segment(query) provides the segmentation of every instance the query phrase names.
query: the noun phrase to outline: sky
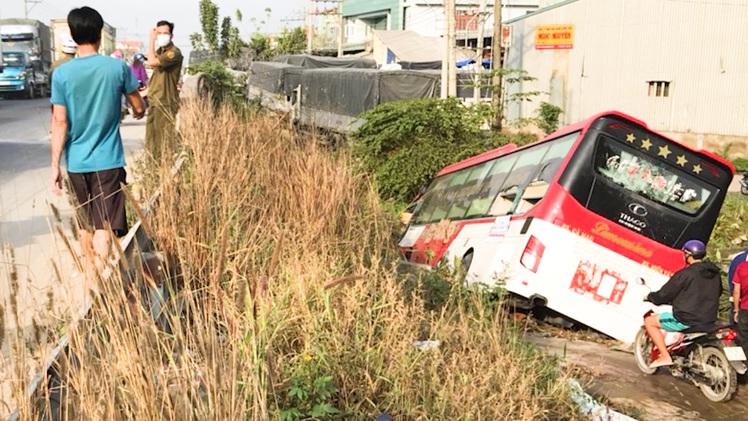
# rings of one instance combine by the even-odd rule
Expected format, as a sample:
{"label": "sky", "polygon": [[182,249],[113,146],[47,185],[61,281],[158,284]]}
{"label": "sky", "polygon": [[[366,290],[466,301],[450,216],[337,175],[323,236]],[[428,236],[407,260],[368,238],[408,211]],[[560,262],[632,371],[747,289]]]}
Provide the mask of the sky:
{"label": "sky", "polygon": [[[199,0],[59,0],[27,0],[29,9],[28,17],[49,24],[50,19],[65,18],[72,8],[87,6],[94,8],[101,14],[105,22],[116,28],[118,40],[140,40],[147,43],[149,30],[160,20],[168,20],[175,23],[174,34],[174,43],[186,54],[191,50],[189,35],[194,32],[201,32],[199,17]],[[284,27],[292,28],[303,25],[308,0],[212,0],[219,8],[219,25],[222,18],[228,14],[234,20],[235,12],[238,8],[244,17],[241,23],[233,22],[240,30],[242,38],[247,40],[251,34],[257,31],[268,33],[280,32]],[[0,18],[24,18],[26,0],[0,0]],[[267,7],[271,10],[269,19],[264,11]],[[267,21],[264,25],[258,25],[261,20]],[[254,16],[256,23],[250,21]]]}

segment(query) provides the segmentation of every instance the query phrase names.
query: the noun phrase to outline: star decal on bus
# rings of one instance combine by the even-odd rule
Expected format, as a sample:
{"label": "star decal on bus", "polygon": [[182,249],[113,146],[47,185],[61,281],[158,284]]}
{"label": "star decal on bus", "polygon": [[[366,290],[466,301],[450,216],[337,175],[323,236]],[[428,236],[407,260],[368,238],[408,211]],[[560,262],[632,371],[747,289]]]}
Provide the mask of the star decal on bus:
{"label": "star decal on bus", "polygon": [[635,139],[635,135],[632,133],[627,135],[626,141],[630,143],[633,143]]}
{"label": "star decal on bus", "polygon": [[652,144],[649,138],[642,140],[641,148],[649,151],[652,145]]}
{"label": "star decal on bus", "polygon": [[677,157],[677,161],[676,163],[682,167],[686,166],[685,165],[688,161],[685,156],[686,155],[681,155]]}
{"label": "star decal on bus", "polygon": [[700,165],[701,164],[697,164],[693,166],[693,172],[697,174],[700,174],[702,170],[702,169]]}
{"label": "star decal on bus", "polygon": [[658,147],[659,151],[658,156],[661,156],[667,159],[668,157],[672,152],[669,150],[668,145],[663,146],[665,147]]}

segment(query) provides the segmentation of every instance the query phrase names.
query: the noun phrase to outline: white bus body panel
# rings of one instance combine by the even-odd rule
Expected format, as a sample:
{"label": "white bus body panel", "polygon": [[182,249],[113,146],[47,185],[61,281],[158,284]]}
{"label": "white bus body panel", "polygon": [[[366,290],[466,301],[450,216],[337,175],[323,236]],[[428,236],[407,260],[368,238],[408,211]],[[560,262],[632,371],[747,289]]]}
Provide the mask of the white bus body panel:
{"label": "white bus body panel", "polygon": [[[580,236],[543,220],[533,219],[527,233],[519,234],[526,220],[513,221],[503,235],[488,235],[494,223],[467,224],[458,234],[444,255],[450,264],[473,249],[473,259],[468,274],[468,281],[493,286],[499,281],[503,282],[507,291],[527,298],[542,297],[547,303],[547,307],[624,342],[631,343],[642,324],[644,314],[654,306],[643,301],[650,288],[657,291],[667,280],[666,276]],[[537,238],[545,247],[537,273],[532,272],[520,264],[520,258],[531,235]],[[640,277],[645,279],[648,287],[638,285],[636,281]]]}

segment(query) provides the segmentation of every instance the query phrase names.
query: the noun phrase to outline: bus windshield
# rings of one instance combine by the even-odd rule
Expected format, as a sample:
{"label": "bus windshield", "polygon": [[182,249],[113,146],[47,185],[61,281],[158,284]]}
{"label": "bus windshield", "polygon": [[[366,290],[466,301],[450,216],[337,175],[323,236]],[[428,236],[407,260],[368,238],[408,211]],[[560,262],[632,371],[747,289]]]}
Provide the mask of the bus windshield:
{"label": "bus windshield", "polygon": [[618,117],[605,116],[592,123],[586,136],[589,140],[578,147],[570,164],[560,177],[559,183],[583,206],[593,213],[668,247],[677,248],[689,238],[708,239],[719,212],[719,208],[732,178],[730,169],[712,157],[689,149],[646,128]]}
{"label": "bus windshield", "polygon": [[638,195],[688,214],[695,214],[699,212],[715,192],[716,188],[701,182],[696,178],[674,168],[669,168],[654,159],[649,155],[641,153],[635,149],[619,143],[604,135],[596,152],[595,163],[595,170],[608,180],[629,191]]}

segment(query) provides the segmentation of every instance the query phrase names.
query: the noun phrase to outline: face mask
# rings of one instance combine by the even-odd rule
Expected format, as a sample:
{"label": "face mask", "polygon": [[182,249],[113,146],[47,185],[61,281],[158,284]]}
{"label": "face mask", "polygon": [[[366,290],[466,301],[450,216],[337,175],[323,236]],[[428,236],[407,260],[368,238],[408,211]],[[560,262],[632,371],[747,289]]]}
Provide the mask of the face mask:
{"label": "face mask", "polygon": [[167,34],[159,34],[158,36],[157,34],[156,42],[159,47],[164,47],[168,45],[171,41],[171,36]]}

